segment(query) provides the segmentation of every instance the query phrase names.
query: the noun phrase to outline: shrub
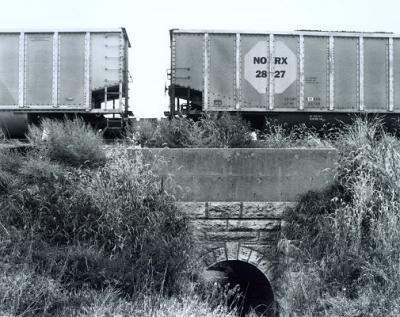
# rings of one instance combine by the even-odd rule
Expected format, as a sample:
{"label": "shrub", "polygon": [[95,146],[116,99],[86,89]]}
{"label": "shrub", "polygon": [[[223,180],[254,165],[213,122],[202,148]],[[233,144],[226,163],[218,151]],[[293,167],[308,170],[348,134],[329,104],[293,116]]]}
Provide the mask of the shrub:
{"label": "shrub", "polygon": [[81,119],[56,121],[45,119],[41,123],[40,127],[34,126],[30,126],[27,136],[28,139],[42,155],[47,157],[51,160],[57,161],[72,166],[93,166],[105,164],[105,154],[101,135],[84,123]]}

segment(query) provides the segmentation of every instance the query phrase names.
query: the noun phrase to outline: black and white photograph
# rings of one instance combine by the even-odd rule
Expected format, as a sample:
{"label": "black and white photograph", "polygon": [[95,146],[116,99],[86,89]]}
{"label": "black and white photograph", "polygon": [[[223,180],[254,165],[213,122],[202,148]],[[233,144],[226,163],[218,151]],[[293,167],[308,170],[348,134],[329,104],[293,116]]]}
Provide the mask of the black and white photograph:
{"label": "black and white photograph", "polygon": [[400,3],[394,0],[230,0],[147,0],[15,0],[1,1],[0,22],[0,317],[400,317]]}

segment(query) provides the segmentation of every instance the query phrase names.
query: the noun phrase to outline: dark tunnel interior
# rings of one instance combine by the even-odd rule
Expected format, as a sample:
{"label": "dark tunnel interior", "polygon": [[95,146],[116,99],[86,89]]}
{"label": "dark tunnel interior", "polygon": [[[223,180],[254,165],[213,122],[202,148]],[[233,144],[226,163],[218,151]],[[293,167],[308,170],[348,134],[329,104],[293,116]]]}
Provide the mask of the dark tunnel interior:
{"label": "dark tunnel interior", "polygon": [[274,311],[274,297],[272,288],[266,276],[257,268],[253,265],[246,262],[235,260],[230,260],[217,263],[207,269],[207,274],[209,274],[209,278],[213,283],[217,282],[223,287],[232,290],[237,284],[239,287],[239,298],[229,301],[228,305],[234,305],[240,312],[240,316],[244,316],[252,310],[263,316],[274,317],[278,316]]}

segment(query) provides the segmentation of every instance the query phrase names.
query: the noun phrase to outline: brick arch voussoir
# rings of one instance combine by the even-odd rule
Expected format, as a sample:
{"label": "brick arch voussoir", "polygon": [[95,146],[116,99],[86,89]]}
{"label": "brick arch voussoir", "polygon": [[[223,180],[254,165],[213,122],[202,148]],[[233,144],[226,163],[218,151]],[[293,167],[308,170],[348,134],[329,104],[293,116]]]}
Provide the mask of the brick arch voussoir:
{"label": "brick arch voussoir", "polygon": [[240,246],[240,244],[235,242],[231,243],[228,242],[223,246],[216,248],[210,249],[202,256],[200,260],[204,263],[206,267],[210,267],[220,262],[231,260],[237,260],[248,263],[253,265],[261,271],[270,281],[273,277],[273,269],[271,261],[262,253],[250,247],[244,246]]}

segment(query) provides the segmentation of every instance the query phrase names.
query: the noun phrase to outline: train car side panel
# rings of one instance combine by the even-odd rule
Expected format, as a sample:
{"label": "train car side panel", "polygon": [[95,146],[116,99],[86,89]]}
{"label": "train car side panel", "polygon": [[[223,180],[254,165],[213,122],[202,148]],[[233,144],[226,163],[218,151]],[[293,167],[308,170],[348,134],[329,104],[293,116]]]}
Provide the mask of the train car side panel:
{"label": "train car side panel", "polygon": [[394,98],[394,111],[399,112],[400,112],[400,39],[394,39],[393,42],[393,76],[394,84],[393,82]]}
{"label": "train car side panel", "polygon": [[209,100],[208,104],[210,110],[224,110],[235,109],[235,62],[235,35],[209,34],[209,55],[208,53],[209,60],[209,79],[208,84]]}
{"label": "train car side panel", "polygon": [[329,107],[329,63],[328,52],[329,38],[325,37],[304,37],[304,109],[312,109],[327,110]]}
{"label": "train car side panel", "polygon": [[120,33],[94,33],[89,36],[91,36],[91,46],[90,50],[91,54],[91,89],[94,90],[106,87],[118,85],[121,79],[122,70],[122,66],[120,63],[122,46]]}
{"label": "train car side panel", "polygon": [[24,98],[26,107],[27,106],[33,107],[38,106],[45,108],[53,106],[53,34],[49,33],[29,33],[25,35],[25,86]]}
{"label": "train car side panel", "polygon": [[335,37],[334,52],[334,96],[335,100],[334,109],[344,111],[342,110],[354,111],[358,110],[359,106],[359,72],[358,68],[359,64],[358,57],[358,38],[346,37]]}
{"label": "train car side panel", "polygon": [[175,72],[174,76],[175,84],[180,86],[197,90],[202,90],[203,86],[204,42],[204,38],[202,34],[177,34],[175,37],[174,49],[176,56],[173,57],[175,62]]}
{"label": "train car side panel", "polygon": [[85,33],[61,33],[59,36],[59,78],[58,101],[61,104],[76,107],[85,107]]}
{"label": "train car side panel", "polygon": [[388,110],[389,95],[388,94],[389,85],[388,48],[388,39],[370,38],[364,38],[364,78],[365,110],[374,111],[379,111],[384,112]]}
{"label": "train car side panel", "polygon": [[19,77],[18,71],[19,67],[19,56],[18,52],[19,48],[19,35],[11,34],[1,34],[0,37],[0,110],[4,105],[9,106],[18,106]]}

